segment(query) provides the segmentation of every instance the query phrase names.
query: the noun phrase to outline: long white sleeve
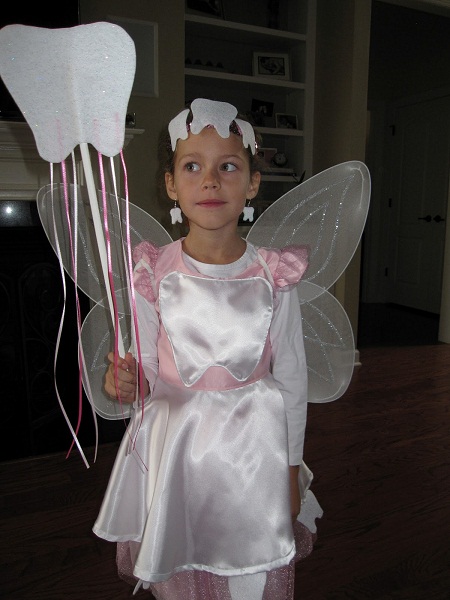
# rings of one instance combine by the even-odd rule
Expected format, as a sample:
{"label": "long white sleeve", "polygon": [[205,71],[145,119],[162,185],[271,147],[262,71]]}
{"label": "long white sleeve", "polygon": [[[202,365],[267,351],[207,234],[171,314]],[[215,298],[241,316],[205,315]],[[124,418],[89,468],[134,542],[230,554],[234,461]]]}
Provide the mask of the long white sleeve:
{"label": "long white sleeve", "polygon": [[272,373],[276,383],[283,397],[287,417],[289,449],[289,465],[298,465],[302,462],[307,413],[307,394],[308,390],[307,371],[303,337],[301,313],[296,288],[287,292],[278,292],[279,304],[276,309],[270,331],[270,339],[272,347]]}

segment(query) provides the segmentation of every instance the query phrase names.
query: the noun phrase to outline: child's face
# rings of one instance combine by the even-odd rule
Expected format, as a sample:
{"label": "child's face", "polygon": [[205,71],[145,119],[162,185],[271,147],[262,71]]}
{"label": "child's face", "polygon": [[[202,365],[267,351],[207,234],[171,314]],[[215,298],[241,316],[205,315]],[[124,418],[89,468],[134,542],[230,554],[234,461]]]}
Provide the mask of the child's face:
{"label": "child's face", "polygon": [[204,128],[199,135],[190,134],[186,140],[178,140],[174,160],[174,174],[166,173],[166,186],[169,197],[179,203],[181,209],[189,220],[190,228],[197,226],[203,229],[213,230],[231,227],[235,228],[246,201],[255,197],[258,191],[260,179],[260,173],[250,174],[249,159],[241,137],[231,133],[228,138],[223,138],[212,128]]}

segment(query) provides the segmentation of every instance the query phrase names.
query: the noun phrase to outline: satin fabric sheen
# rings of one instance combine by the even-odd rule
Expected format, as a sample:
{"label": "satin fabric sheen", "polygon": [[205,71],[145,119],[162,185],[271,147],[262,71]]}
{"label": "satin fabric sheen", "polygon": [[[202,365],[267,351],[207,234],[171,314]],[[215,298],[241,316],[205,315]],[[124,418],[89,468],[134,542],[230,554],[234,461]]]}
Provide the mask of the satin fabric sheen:
{"label": "satin fabric sheen", "polygon": [[[290,513],[287,426],[283,399],[269,371],[271,352],[268,334],[274,308],[273,279],[271,285],[261,273],[270,270],[254,264],[259,276],[245,272],[245,277],[228,279],[189,275],[184,268],[172,268],[170,252],[164,254],[165,274],[156,278],[155,306],[160,315],[161,325],[158,343],[159,371],[152,393],[145,406],[143,422],[137,427],[142,415],[138,410],[130,425],[129,432],[139,431],[135,445],[131,450],[130,437],[125,436],[118,453],[94,532],[105,539],[118,542],[119,572],[124,578],[150,588],[157,599],[235,599],[228,588],[229,577],[249,575],[267,572],[263,600],[289,599],[293,592],[293,563],[300,546],[304,556],[311,552],[313,535],[297,521],[302,533],[296,551]],[[150,295],[154,289],[144,277],[142,286]],[[268,259],[278,262],[274,252]]]}
{"label": "satin fabric sheen", "polygon": [[[170,274],[160,282],[160,309],[163,326],[168,335],[176,366],[176,376],[180,378],[185,386],[190,387],[198,382],[210,367],[222,367],[207,373],[201,388],[206,389],[223,389],[227,387],[238,387],[242,382],[261,377],[270,367],[267,359],[258,373],[254,373],[263,353],[272,317],[272,288],[266,280],[259,278],[228,280],[200,278],[176,272]],[[173,381],[167,370],[159,370],[163,379]]]}
{"label": "satin fabric sheen", "polygon": [[[133,574],[144,581],[162,581],[179,570],[197,569],[225,575],[243,575],[278,567],[289,562],[295,551],[290,518],[286,419],[282,397],[268,373],[266,378],[230,390],[202,391],[168,383],[159,378],[153,391],[153,400],[146,406],[143,425],[137,439],[136,453],[127,454],[128,440],[124,438],[94,531],[106,539],[118,541],[132,540],[142,542]],[[246,322],[245,329],[253,341],[251,358],[237,352],[241,364],[237,365],[234,345],[219,343],[212,354],[212,363],[216,365],[217,359],[237,370],[240,378],[250,377],[266,344],[272,297],[270,289],[263,295],[266,319],[250,308],[251,297],[242,305],[236,301],[230,303],[230,294],[238,298],[251,281],[230,281],[214,304],[214,312],[227,320],[227,329],[235,340],[242,335],[242,317]],[[207,302],[224,281],[192,277],[187,279],[176,276],[164,281],[166,298],[162,298],[160,308],[163,322],[167,327],[173,346],[187,348],[180,359],[188,380],[198,375],[197,355],[188,349],[199,345],[202,325],[191,313],[176,310],[176,302],[170,300],[170,286],[188,286],[190,298],[199,318],[211,309]],[[161,407],[168,414],[163,444],[156,449],[154,438],[161,439]],[[143,466],[134,454],[146,459],[149,472],[158,476],[143,477]],[[263,293],[267,285],[261,280]]]}

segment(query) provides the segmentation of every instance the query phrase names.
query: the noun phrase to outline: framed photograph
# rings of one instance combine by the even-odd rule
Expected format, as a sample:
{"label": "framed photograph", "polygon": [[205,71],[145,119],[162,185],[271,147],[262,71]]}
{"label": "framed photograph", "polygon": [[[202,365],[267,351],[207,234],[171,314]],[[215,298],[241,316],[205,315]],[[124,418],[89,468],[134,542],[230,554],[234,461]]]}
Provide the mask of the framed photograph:
{"label": "framed photograph", "polygon": [[251,108],[251,112],[257,112],[261,113],[265,117],[273,117],[274,103],[272,102],[264,101],[262,100],[252,99]]}
{"label": "framed photograph", "polygon": [[290,73],[289,56],[288,54],[264,52],[253,52],[253,76],[258,77],[270,77],[279,79],[290,80]]}
{"label": "framed photograph", "polygon": [[296,115],[287,114],[281,113],[276,113],[275,117],[276,127],[286,129],[298,129],[298,120]]}
{"label": "framed photograph", "polygon": [[272,161],[273,158],[277,152],[277,148],[258,148],[257,153],[258,158],[263,162],[264,166],[268,167],[273,166]]}
{"label": "framed photograph", "polygon": [[211,17],[224,18],[223,8],[223,4],[222,0],[186,0],[186,7],[191,14],[197,14]]}
{"label": "framed photograph", "polygon": [[273,120],[274,106],[274,102],[263,101],[261,100],[253,99],[251,105],[251,111],[248,112],[247,115],[253,125],[262,127],[267,126],[267,120]]}

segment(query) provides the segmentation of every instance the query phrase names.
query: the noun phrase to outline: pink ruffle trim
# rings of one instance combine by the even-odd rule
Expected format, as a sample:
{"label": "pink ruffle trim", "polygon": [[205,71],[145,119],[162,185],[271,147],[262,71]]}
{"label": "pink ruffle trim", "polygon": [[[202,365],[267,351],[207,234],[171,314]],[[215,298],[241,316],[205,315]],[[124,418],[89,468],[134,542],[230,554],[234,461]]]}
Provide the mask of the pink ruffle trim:
{"label": "pink ruffle trim", "polygon": [[273,276],[275,285],[278,288],[292,287],[298,283],[304,274],[308,266],[308,260],[309,250],[307,246],[296,246],[288,246],[280,250],[279,260]]}
{"label": "pink ruffle trim", "polygon": [[[308,266],[308,258],[309,250],[307,246],[292,245],[279,250],[268,250],[260,249],[263,258],[267,259],[270,269],[273,274],[274,283],[274,287],[278,289],[289,289],[296,285],[300,280],[304,274]],[[149,271],[154,272],[155,267],[159,252],[159,248],[148,241],[144,241],[134,248],[133,255],[133,259],[136,265],[141,261],[143,263],[135,269],[134,276],[134,284],[137,292],[150,302],[154,303],[156,299],[152,283],[151,275]]]}
{"label": "pink ruffle trim", "polygon": [[[135,269],[134,274],[134,282],[135,290],[148,301],[152,303],[156,301],[155,293],[153,287],[150,273],[147,267],[143,264]],[[144,241],[135,247],[133,251],[133,259],[136,265],[141,261],[150,267],[151,271],[153,272],[158,258],[159,248],[148,241]]]}

